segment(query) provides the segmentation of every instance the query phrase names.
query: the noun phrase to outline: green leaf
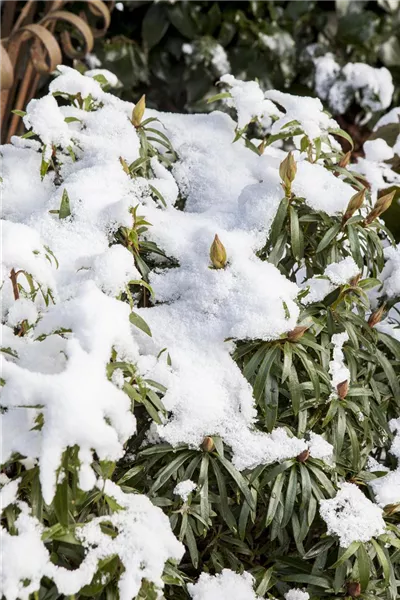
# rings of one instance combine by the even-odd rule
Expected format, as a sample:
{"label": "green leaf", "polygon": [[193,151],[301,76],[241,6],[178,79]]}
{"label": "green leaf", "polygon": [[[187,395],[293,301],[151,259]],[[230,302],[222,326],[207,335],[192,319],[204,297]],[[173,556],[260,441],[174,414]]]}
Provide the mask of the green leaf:
{"label": "green leaf", "polygon": [[350,544],[350,545],[346,550],[342,552],[340,550],[340,556],[338,560],[332,565],[332,568],[336,569],[337,567],[341,565],[352,556],[356,553],[361,543],[362,542],[355,541]]}
{"label": "green leaf", "polygon": [[394,370],[390,362],[386,356],[381,351],[376,348],[375,351],[375,355],[377,359],[382,367],[388,380],[390,386],[395,397],[396,402],[400,400],[400,386],[399,379]]}
{"label": "green leaf", "polygon": [[[354,149],[354,145],[353,141],[351,137],[347,132],[340,128],[336,128],[338,129],[328,129],[329,133],[330,133],[343,138],[347,141],[348,141],[350,145],[352,150]],[[354,20],[354,17],[351,18]]]}
{"label": "green leaf", "polygon": [[289,388],[290,396],[294,414],[298,415],[301,407],[302,393],[300,389],[299,381],[298,379],[297,372],[294,366],[292,365],[289,376]]}
{"label": "green leaf", "polygon": [[276,513],[278,506],[282,499],[281,497],[281,493],[284,481],[284,473],[279,473],[276,478],[272,489],[266,517],[265,526],[268,527],[272,522]]}
{"label": "green leaf", "polygon": [[390,563],[383,549],[380,545],[379,542],[372,538],[371,541],[373,545],[377,555],[380,564],[381,564],[385,580],[385,583],[389,581],[391,570]]}
{"label": "green leaf", "polygon": [[248,481],[244,477],[227,459],[221,456],[218,456],[217,459],[223,466],[228,472],[234,480],[245,498],[250,507],[253,511],[257,508],[253,497],[251,493]]}
{"label": "green leaf", "polygon": [[188,521],[185,536],[185,537],[192,563],[195,568],[199,567],[198,566],[199,556],[195,537],[191,526]]}
{"label": "green leaf", "polygon": [[60,524],[65,527],[68,527],[69,523],[69,496],[68,475],[66,474],[62,483],[57,486],[57,488],[53,503],[55,513]]}
{"label": "green leaf", "polygon": [[149,492],[151,494],[153,494],[165,484],[178,470],[186,461],[190,457],[191,453],[190,451],[186,451],[181,453],[161,470],[152,485]]}
{"label": "green leaf", "polygon": [[322,252],[324,249],[328,247],[331,242],[335,239],[340,230],[340,223],[338,223],[333,226],[326,232],[321,240],[318,245],[316,251],[316,253]]}
{"label": "green leaf", "polygon": [[254,382],[253,391],[256,401],[258,404],[265,390],[265,384],[271,368],[277,359],[280,354],[280,350],[278,346],[273,346],[267,350],[260,366],[256,377]]}
{"label": "green leaf", "polygon": [[357,233],[357,229],[351,225],[347,225],[346,228],[352,256],[355,261],[360,270],[363,266],[363,260],[360,245],[360,241]]}
{"label": "green leaf", "polygon": [[19,110],[17,109],[13,109],[15,110],[10,111],[14,114],[18,116],[23,117],[27,114],[26,111]]}
{"label": "green leaf", "polygon": [[283,225],[288,215],[289,202],[288,198],[284,197],[281,201],[278,208],[276,215],[272,224],[269,237],[269,241],[271,245],[275,245],[276,242],[280,234],[281,234]]}
{"label": "green leaf", "polygon": [[132,324],[140,329],[145,333],[151,337],[152,337],[151,331],[149,327],[143,318],[136,313],[132,312],[130,315],[129,319]]}
{"label": "green leaf", "polygon": [[329,589],[331,586],[330,582],[325,578],[313,575],[303,574],[292,574],[294,575],[281,576],[281,580],[286,582],[299,583],[303,583],[315,586],[321,588],[325,589]]}
{"label": "green leaf", "polygon": [[42,155],[42,159],[40,169],[40,175],[42,180],[45,176],[47,172],[50,165],[50,161],[45,161],[44,158],[46,149],[46,145],[44,145],[43,148]]}
{"label": "green leaf", "polygon": [[290,521],[294,506],[296,498],[297,490],[297,466],[293,464],[289,475],[289,479],[286,491],[285,501],[284,508],[284,515],[282,523],[282,527],[285,527]]}
{"label": "green leaf", "polygon": [[[229,506],[225,480],[217,462],[211,457],[211,464],[217,480],[218,489],[220,497],[220,504],[221,514],[224,520],[230,529],[234,532],[237,530],[237,526],[235,518]],[[244,502],[243,506],[248,506],[248,504]]]}
{"label": "green leaf", "polygon": [[228,92],[224,92],[217,94],[207,99],[207,104],[208,104],[224,99],[232,97],[230,96],[232,95]]}
{"label": "green leaf", "polygon": [[369,582],[370,576],[370,559],[368,554],[363,544],[360,544],[357,550],[357,557],[358,569],[361,587],[362,591],[366,590]]}
{"label": "green leaf", "polygon": [[69,217],[71,214],[69,197],[66,189],[64,189],[62,195],[62,197],[59,211],[58,216],[59,214],[59,219],[63,219]]}
{"label": "green leaf", "polygon": [[200,469],[200,473],[198,483],[200,490],[200,512],[202,517],[206,523],[208,523],[210,511],[209,503],[208,480],[209,454],[205,453],[202,458]]}
{"label": "green leaf", "polygon": [[170,21],[177,30],[185,37],[191,40],[195,38],[198,34],[198,30],[191,16],[190,11],[190,6],[183,3],[179,3],[172,7],[168,7],[168,13]]}
{"label": "green leaf", "polygon": [[293,254],[297,260],[300,260],[303,256],[304,251],[303,236],[302,232],[300,228],[298,216],[297,211],[290,205],[290,230],[292,249]]}
{"label": "green leaf", "polygon": [[265,385],[264,393],[265,415],[265,425],[269,433],[274,429],[278,414],[279,394],[279,388],[277,379],[269,373]]}

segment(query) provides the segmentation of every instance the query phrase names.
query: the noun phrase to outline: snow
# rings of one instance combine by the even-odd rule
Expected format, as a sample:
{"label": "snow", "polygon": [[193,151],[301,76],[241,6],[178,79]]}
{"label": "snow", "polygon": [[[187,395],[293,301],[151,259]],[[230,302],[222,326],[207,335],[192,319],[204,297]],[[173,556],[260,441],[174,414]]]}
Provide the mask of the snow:
{"label": "snow", "polygon": [[391,104],[394,88],[391,72],[386,67],[375,68],[363,63],[348,63],[342,68],[330,52],[325,55],[314,58],[315,70],[315,89],[319,97],[327,101],[334,113],[344,114],[354,99],[364,108],[374,112],[388,108]]}
{"label": "snow", "polygon": [[104,252],[96,256],[93,260],[91,270],[93,273],[93,279],[99,288],[107,294],[111,296],[116,296],[123,291],[129,282],[133,280],[141,280],[141,275],[134,265],[131,254],[124,246],[114,245],[109,248]]}
{"label": "snow", "polygon": [[333,358],[329,364],[329,371],[331,378],[332,389],[336,391],[338,385],[343,382],[347,381],[350,382],[350,372],[344,362],[344,354],[342,349],[344,344],[348,341],[349,338],[347,332],[345,332],[338,334],[334,334],[331,339],[333,346]]}
{"label": "snow", "polygon": [[173,493],[181,497],[183,501],[185,501],[186,502],[189,496],[197,487],[197,486],[194,482],[189,479],[180,482],[176,485],[173,491]]}
{"label": "snow", "polygon": [[338,536],[339,540],[340,546],[346,548],[354,541],[366,542],[377,536],[382,535],[385,531],[385,523],[382,516],[382,509],[370,501],[355,484],[345,482],[341,484],[340,489],[334,498],[320,501],[320,513],[327,526],[327,534]]}
{"label": "snow", "polygon": [[[128,439],[135,434],[136,425],[129,398],[124,391],[124,371],[118,367],[109,378],[106,371],[111,357],[133,366],[139,377],[159,382],[168,388],[162,400],[168,414],[159,425],[153,424],[148,439],[199,448],[205,436],[219,435],[232,451],[232,463],[240,470],[293,458],[308,449],[313,457],[332,465],[333,448],[325,439],[311,431],[297,438],[289,428],[279,427],[267,434],[258,429],[253,390],[232,357],[236,340],[280,340],[298,325],[300,312],[298,293],[308,284],[313,302],[359,273],[351,258],[328,266],[322,278],[310,280],[301,287],[287,278],[272,264],[259,259],[256,252],[263,247],[283,194],[278,171],[283,153],[268,147],[261,157],[249,150],[241,139],[232,144],[238,124],[223,112],[195,115],[161,114],[147,109],[145,117],[158,117],[153,126],[169,137],[178,157],[169,170],[156,155],[148,164],[148,178],[127,176],[120,162],[121,157],[129,164],[140,157],[140,140],[131,120],[133,105],[104,92],[97,81],[61,66],[47,96],[29,105],[27,119],[42,141],[29,145],[14,137],[12,146],[3,146],[4,204],[2,272],[3,293],[3,345],[12,352],[3,356],[4,385],[1,390],[3,463],[17,453],[30,464],[38,461],[44,502],[53,501],[63,453],[74,445],[79,447],[79,487],[85,491],[101,486],[92,467],[93,458],[116,461],[124,455]],[[88,551],[80,568],[70,574],[53,566],[41,538],[42,527],[23,505],[16,524],[19,535],[7,537],[9,555],[5,600],[23,599],[38,588],[41,576],[51,577],[62,594],[71,595],[90,582],[99,560],[118,553],[125,568],[120,584],[120,597],[124,600],[136,595],[143,577],[162,588],[161,574],[167,558],[180,559],[184,548],[176,541],[162,512],[142,496],[125,494],[110,482],[104,482],[105,490],[125,510],[99,518],[80,528],[80,537]],[[241,127],[253,118],[271,122],[273,132],[295,117],[310,137],[326,136],[335,125],[316,100],[263,91],[253,82],[240,82],[229,77],[222,78],[229,84]],[[156,298],[153,305],[133,309],[149,324],[151,338],[129,322],[131,309],[123,294],[130,282],[141,279],[131,252],[116,241],[116,231],[133,226],[133,208],[151,224],[140,239],[154,243],[175,261],[169,269],[158,258],[148,277]],[[299,157],[293,191],[315,209],[331,215],[343,213],[354,189],[319,165]],[[255,598],[251,576],[225,572],[216,577],[203,574],[191,590],[192,598],[215,597],[225,588],[242,600]],[[333,385],[349,378],[341,350],[345,338],[333,335],[334,355],[330,366]],[[56,145],[59,172],[40,177],[40,144]],[[397,253],[389,249],[383,278],[386,294],[397,293]],[[59,91],[68,98],[77,94],[95,101],[90,110],[58,104],[52,93]],[[208,252],[217,233],[228,257],[224,268],[213,269]],[[56,212],[66,190],[71,214],[61,220]],[[113,539],[99,529],[104,520],[112,521],[120,534]],[[185,480],[174,489],[183,499],[195,483]],[[25,319],[31,326],[25,336],[16,336],[13,328]],[[20,298],[16,300],[10,277],[13,268],[18,276]],[[149,185],[160,191],[166,201],[165,208],[156,198]],[[35,552],[34,573],[27,564],[29,553]],[[76,161],[64,150],[67,144],[72,146]],[[43,427],[35,429],[38,417],[43,417]],[[176,206],[178,198],[185,203],[184,211]],[[67,116],[74,116],[80,121],[64,122]],[[25,178],[20,177],[20,164],[24,164]],[[22,582],[27,578],[31,583],[24,589]],[[284,115],[275,102],[287,111]]]}
{"label": "snow", "polygon": [[5,529],[1,528],[2,542],[2,570],[0,584],[0,588],[6,600],[29,600],[31,594],[39,589],[42,577],[47,574],[50,563],[50,556],[41,539],[43,527],[36,518],[29,515],[27,505],[25,505],[14,523],[19,535],[10,535]]}
{"label": "snow", "polygon": [[38,100],[32,99],[27,106],[26,110],[27,114],[23,118],[24,124],[28,130],[31,130],[38,135],[46,146],[46,155],[45,160],[49,160],[51,156],[52,146],[57,146],[68,147],[71,143],[71,137],[68,125],[64,120],[62,113],[59,111],[56,99],[52,95],[48,95]]}
{"label": "snow", "polygon": [[385,265],[381,274],[381,278],[383,282],[385,294],[390,298],[393,298],[400,295],[400,243],[395,247],[392,246],[385,248],[384,252],[385,258]]}
{"label": "snow", "polygon": [[310,597],[308,593],[301,590],[297,588],[291,590],[284,595],[285,600],[309,600]]}
{"label": "snow", "polygon": [[353,258],[349,256],[337,263],[331,263],[325,270],[324,275],[328,277],[332,283],[336,286],[344,285],[359,274],[360,270]]}
{"label": "snow", "polygon": [[313,432],[309,434],[308,448],[310,452],[311,457],[324,461],[326,464],[331,465],[333,461],[334,447],[328,442],[320,435]]}
{"label": "snow", "polygon": [[[305,198],[308,205],[312,208],[318,211],[322,211],[330,215],[334,215],[345,211],[350,199],[353,195],[354,191],[351,187],[321,165],[308,162],[304,160],[297,163],[297,171],[295,179],[292,185],[292,190],[295,195],[301,198]],[[313,185],[309,184],[313,181]]]}
{"label": "snow", "polygon": [[211,62],[214,68],[217,75],[220,76],[225,74],[229,72],[231,68],[227,54],[225,50],[221,44],[215,43],[211,49]]}
{"label": "snow", "polygon": [[365,157],[359,157],[356,163],[352,165],[352,171],[360,174],[364,176],[370,184],[372,193],[372,201],[375,202],[377,198],[377,192],[385,189],[392,185],[400,185],[400,175],[393,170],[388,162],[394,157],[396,150],[396,146],[392,149],[383,138],[376,138],[378,139],[366,141],[364,145]]}
{"label": "snow", "polygon": [[[84,466],[92,462],[92,451],[96,452],[100,460],[116,460],[123,455],[123,444],[135,431],[135,419],[130,410],[130,399],[105,378],[104,366],[95,356],[84,351],[76,338],[67,342],[65,350],[68,359],[65,370],[58,374],[48,375],[30,371],[8,361],[4,362],[3,375],[7,383],[2,392],[2,403],[6,406],[41,406],[40,412],[44,414],[44,424],[41,431],[41,445],[39,453],[40,477],[44,500],[49,504],[54,497],[56,482],[56,473],[64,450],[77,444],[85,454]],[[33,447],[28,454],[32,457]]]}
{"label": "snow", "polygon": [[303,288],[308,289],[308,293],[302,300],[303,304],[308,304],[322,301],[325,297],[339,286],[349,283],[351,279],[357,276],[360,270],[352,257],[347,257],[336,263],[332,263],[325,268],[323,275],[314,277],[306,280],[301,284]]}
{"label": "snow", "polygon": [[373,140],[367,140],[364,144],[363,148],[365,155],[366,160],[374,162],[379,162],[392,159],[394,155],[393,149],[389,146],[385,140],[380,138]]}
{"label": "snow", "polygon": [[395,434],[389,452],[396,457],[398,461],[398,465],[396,469],[392,471],[378,463],[377,462],[371,470],[378,471],[387,471],[389,472],[385,475],[369,482],[369,484],[375,496],[375,500],[379,506],[384,507],[393,504],[400,504],[400,418],[392,419],[389,423],[390,430]]}
{"label": "snow", "polygon": [[[124,392],[121,372],[108,382],[104,370],[114,347],[120,359],[137,365],[139,373],[168,387],[163,402],[171,416],[156,431],[163,441],[199,446],[206,435],[219,435],[232,447],[234,464],[241,469],[294,457],[308,447],[306,440],[297,438],[281,428],[268,435],[256,430],[253,391],[231,356],[235,339],[275,340],[297,326],[299,310],[296,300],[300,288],[285,278],[272,264],[259,260],[254,252],[262,246],[282,196],[278,170],[281,159],[276,150],[268,148],[262,157],[250,152],[241,141],[233,143],[236,124],[228,115],[217,112],[207,115],[177,115],[146,112],[146,116],[157,116],[163,123],[154,125],[168,136],[179,157],[170,172],[153,156],[149,180],[128,177],[120,165],[120,155],[128,164],[139,157],[139,138],[130,121],[133,105],[104,92],[96,81],[62,66],[50,87],[52,93],[91,95],[102,104],[90,111],[63,106],[57,109],[61,118],[51,119],[47,132],[43,104],[32,105],[43,121],[42,136],[60,136],[67,126],[78,161],[61,153],[62,186],[55,187],[51,172],[40,182],[35,148],[16,149],[26,157],[36,203],[25,188],[22,201],[18,173],[10,168],[15,155],[5,146],[7,168],[4,187],[8,219],[5,223],[5,311],[9,311],[14,303],[9,275],[11,268],[24,268],[38,283],[52,290],[56,305],[44,306],[38,295],[34,300],[40,317],[34,336],[47,336],[43,342],[33,341],[33,335],[20,344],[10,341],[21,357],[8,367],[8,379],[2,402],[12,410],[6,419],[19,419],[26,439],[8,443],[7,452],[23,449],[23,454],[38,459],[47,500],[54,494],[55,472],[62,452],[71,443],[79,443],[83,453],[82,478],[87,488],[92,478],[88,469],[91,449],[98,449],[102,456],[120,457],[124,441],[136,430]],[[176,268],[151,270],[150,281],[157,303],[149,308],[136,309],[153,331],[151,338],[129,324],[129,306],[117,299],[130,281],[140,279],[130,252],[119,245],[109,245],[119,226],[131,227],[133,205],[151,224],[146,236],[180,264]],[[254,82],[240,82],[227,76],[222,79],[229,84],[242,121],[271,115],[283,125],[296,111],[301,125],[325,133],[334,123],[323,111],[319,100],[267,93],[287,111],[284,116]],[[345,209],[354,189],[319,165],[300,160],[293,188],[311,206],[333,215]],[[34,410],[18,408],[17,390],[32,379],[36,385],[23,387],[26,406],[39,402],[45,413],[45,425],[38,440],[28,432]],[[209,250],[216,232],[227,252],[227,266],[223,269],[210,269]],[[69,195],[71,217],[62,220],[47,211],[59,208],[64,189]],[[149,183],[162,193],[168,206],[164,209],[152,196]],[[57,389],[62,389],[59,420],[53,416]],[[82,377],[85,369],[89,372],[81,391],[70,378]],[[185,211],[174,208],[178,194],[185,198]],[[54,252],[59,265],[49,262],[44,245]],[[167,347],[173,364],[168,366],[164,356],[154,358]],[[71,408],[64,432],[59,434],[67,405]],[[116,423],[107,424],[112,397]],[[65,123],[63,116],[73,114],[80,122]],[[71,432],[68,423],[80,421],[79,431]],[[70,330],[63,339],[53,333],[60,330]],[[89,389],[92,379],[97,379],[82,402],[83,390]],[[22,240],[18,247],[12,242],[16,236]],[[95,390],[101,400],[94,406]],[[89,424],[92,409],[94,426]]]}
{"label": "snow", "polygon": [[319,99],[315,98],[294,95],[275,90],[270,90],[265,93],[265,98],[275,102],[285,109],[285,114],[279,117],[274,123],[271,129],[272,134],[276,134],[285,126],[294,121],[298,122],[301,128],[310,139],[315,139],[326,133],[331,129],[338,129],[338,124],[328,114],[324,112],[322,103]]}
{"label": "snow", "polygon": [[[153,583],[158,590],[163,588],[162,576],[165,562],[169,559],[180,561],[184,552],[184,547],[173,535],[167,516],[146,497],[138,494],[126,494],[115,484],[108,480],[104,481],[99,480],[96,485],[102,492],[115,500],[120,508],[111,515],[93,518],[90,522],[76,530],[76,535],[87,551],[78,569],[72,570],[56,566],[51,562],[49,553],[41,538],[44,532],[44,528],[35,517],[30,515],[28,506],[23,502],[16,502],[21,511],[15,522],[18,535],[10,535],[5,529],[1,530],[3,555],[1,583],[0,587],[6,600],[29,600],[30,594],[38,590],[43,575],[53,580],[60,594],[72,595],[91,582],[97,570],[99,562],[116,555],[120,558],[124,570],[118,582],[120,600],[132,600],[139,592],[143,579]],[[15,479],[2,488],[3,508],[16,501],[16,493],[19,481]],[[116,537],[111,537],[102,531],[101,523],[108,523],[118,531]]]}
{"label": "snow", "polygon": [[9,505],[14,503],[17,497],[18,489],[21,479],[22,478],[18,478],[11,481],[5,482],[0,491],[0,507],[1,511],[5,510]]}
{"label": "snow", "polygon": [[374,131],[378,130],[382,127],[386,125],[393,124],[391,123],[397,124],[399,123],[400,113],[400,107],[395,107],[381,117],[380,118],[374,127]]}
{"label": "snow", "polygon": [[35,305],[30,299],[20,298],[15,301],[8,311],[7,320],[8,325],[14,327],[26,320],[29,324],[33,324],[37,321],[38,317],[38,312]]}
{"label": "snow", "polygon": [[231,98],[227,103],[230,106],[234,106],[237,112],[239,129],[244,128],[248,123],[254,119],[259,119],[265,124],[271,124],[270,116],[279,116],[281,113],[273,103],[266,99],[264,93],[257,82],[253,81],[247,82],[241,81],[228,74],[224,74],[219,81],[229,86]]}
{"label": "snow", "polygon": [[[84,75],[88,77],[94,78],[98,76],[101,76],[105,78],[111,87],[118,87],[119,83],[118,77],[107,69],[97,68],[92,68],[86,71],[85,71]],[[87,55],[86,58],[87,61]]]}
{"label": "snow", "polygon": [[224,599],[235,600],[258,600],[253,588],[254,580],[252,576],[246,572],[239,574],[229,569],[223,569],[221,573],[213,576],[205,572],[201,574],[196,584],[188,584],[188,590],[192,600],[220,600]]}

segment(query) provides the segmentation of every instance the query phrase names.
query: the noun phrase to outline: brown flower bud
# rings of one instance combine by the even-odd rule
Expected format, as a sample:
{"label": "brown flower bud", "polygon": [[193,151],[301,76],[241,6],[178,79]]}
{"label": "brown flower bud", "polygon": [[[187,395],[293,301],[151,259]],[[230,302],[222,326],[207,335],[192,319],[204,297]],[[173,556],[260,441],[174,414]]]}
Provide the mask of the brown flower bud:
{"label": "brown flower bud", "polygon": [[346,168],[350,162],[351,156],[351,151],[348,151],[348,152],[344,154],[340,161],[339,160],[338,166],[342,168]]}
{"label": "brown flower bud", "polygon": [[349,283],[353,287],[357,287],[358,284],[361,278],[361,273],[359,273],[359,274],[352,278]]}
{"label": "brown flower bud", "polygon": [[267,140],[263,139],[260,144],[259,144],[257,148],[259,155],[262,155],[264,152],[266,145],[266,141]]}
{"label": "brown flower bud", "polygon": [[210,436],[206,436],[203,441],[201,445],[201,449],[205,452],[212,452],[215,448],[214,442],[212,438]]}
{"label": "brown flower bud", "polygon": [[281,163],[279,169],[279,173],[284,185],[286,190],[290,191],[291,185],[295,178],[297,170],[296,162],[294,160],[292,152],[289,152],[287,156]]}
{"label": "brown flower bud", "polygon": [[371,223],[390,207],[396,192],[394,189],[393,191],[380,197],[376,202],[373,208],[370,212],[365,219],[364,224],[368,225]]}
{"label": "brown flower bud", "polygon": [[342,223],[343,225],[352,217],[356,210],[360,209],[364,201],[365,197],[365,188],[352,196],[347,207],[342,219]]}
{"label": "brown flower bud", "polygon": [[382,320],[383,313],[385,312],[385,306],[384,304],[370,314],[368,321],[368,325],[372,328]]}
{"label": "brown flower bud", "polygon": [[297,457],[297,461],[301,463],[305,463],[308,459],[310,455],[310,453],[309,449],[306,449],[300,453]]}
{"label": "brown flower bud", "polygon": [[145,96],[144,94],[136,104],[134,108],[132,113],[132,117],[131,121],[135,128],[136,128],[140,127],[145,110],[146,106],[145,101]]}
{"label": "brown flower bud", "polygon": [[304,334],[308,329],[310,327],[306,326],[296,326],[292,331],[288,332],[287,337],[287,339],[291,342],[297,342]]}
{"label": "brown flower bud", "polygon": [[210,257],[212,264],[215,269],[222,269],[225,267],[227,260],[227,256],[225,248],[219,239],[217,234],[216,234],[213,242],[210,248]]}
{"label": "brown flower bud", "polygon": [[347,585],[347,595],[348,595],[352,598],[356,598],[360,596],[361,594],[361,584],[358,582],[348,582]]}
{"label": "brown flower bud", "polygon": [[340,399],[343,400],[347,396],[349,388],[349,384],[347,380],[338,384],[336,390],[337,388],[337,393]]}

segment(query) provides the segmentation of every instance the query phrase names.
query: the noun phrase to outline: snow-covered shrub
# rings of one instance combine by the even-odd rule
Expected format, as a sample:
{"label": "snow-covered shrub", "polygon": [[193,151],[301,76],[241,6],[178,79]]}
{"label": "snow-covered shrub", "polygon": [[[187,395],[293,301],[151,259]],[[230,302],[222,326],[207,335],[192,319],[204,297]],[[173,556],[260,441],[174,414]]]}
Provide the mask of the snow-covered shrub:
{"label": "snow-covered shrub", "polygon": [[0,149],[3,161],[2,346],[3,367],[1,380],[3,553],[2,593],[7,600],[56,597],[210,599],[276,598],[290,600],[364,595],[365,598],[397,598],[399,530],[398,444],[400,339],[395,310],[400,296],[400,252],[380,218],[394,194],[370,192],[359,172],[349,167],[336,138],[346,135],[315,98],[299,97],[272,90],[264,94],[256,83],[224,76],[225,98],[238,120],[216,110],[208,115],[167,114],[148,110],[142,97],[135,106],[105,92],[102,77],[87,77],[61,66],[47,96],[30,102],[22,116],[28,132]]}

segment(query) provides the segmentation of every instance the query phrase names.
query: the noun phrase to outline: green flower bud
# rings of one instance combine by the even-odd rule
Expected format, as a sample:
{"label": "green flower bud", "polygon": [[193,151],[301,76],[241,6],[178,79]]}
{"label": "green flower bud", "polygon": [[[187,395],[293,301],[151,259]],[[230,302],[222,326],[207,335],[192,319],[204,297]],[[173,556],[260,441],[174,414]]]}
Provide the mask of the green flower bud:
{"label": "green flower bud", "polygon": [[135,128],[136,128],[140,127],[143,116],[146,108],[145,100],[145,96],[144,94],[136,104],[134,108],[132,113],[132,117],[131,121]]}
{"label": "green flower bud", "polygon": [[291,185],[295,178],[297,170],[296,162],[294,160],[292,152],[289,152],[287,156],[281,163],[279,169],[279,173],[283,183],[284,187],[287,192],[290,192],[291,188]]}
{"label": "green flower bud", "polygon": [[227,260],[227,256],[225,248],[219,239],[217,234],[216,234],[213,242],[210,249],[210,257],[212,265],[216,269],[222,269],[225,267]]}

